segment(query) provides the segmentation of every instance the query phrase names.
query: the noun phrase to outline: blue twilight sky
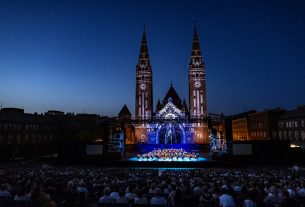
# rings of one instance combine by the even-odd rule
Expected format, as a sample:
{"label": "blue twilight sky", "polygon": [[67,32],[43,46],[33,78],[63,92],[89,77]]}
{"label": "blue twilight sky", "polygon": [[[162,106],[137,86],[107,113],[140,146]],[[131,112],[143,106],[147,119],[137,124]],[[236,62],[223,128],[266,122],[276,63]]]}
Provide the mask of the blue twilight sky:
{"label": "blue twilight sky", "polygon": [[270,1],[262,0],[212,0],[208,1],[178,0],[154,0],[146,1],[134,0],[82,1],[44,0],[30,1],[0,0],[0,104],[4,107],[17,107],[24,108],[26,112],[44,112],[51,109],[80,113],[94,113],[108,115],[116,115],[125,102],[133,114],[135,97],[135,74],[143,28],[143,23],[147,25],[147,33],[148,45],[153,71],[154,97],[154,108],[158,98],[163,98],[170,85],[171,79],[179,95],[188,99],[188,82],[187,75],[191,49],[193,30],[193,20],[197,20],[200,43],[206,65],[208,112],[231,114],[254,108],[258,110],[279,107],[290,109],[305,103],[305,0]]}

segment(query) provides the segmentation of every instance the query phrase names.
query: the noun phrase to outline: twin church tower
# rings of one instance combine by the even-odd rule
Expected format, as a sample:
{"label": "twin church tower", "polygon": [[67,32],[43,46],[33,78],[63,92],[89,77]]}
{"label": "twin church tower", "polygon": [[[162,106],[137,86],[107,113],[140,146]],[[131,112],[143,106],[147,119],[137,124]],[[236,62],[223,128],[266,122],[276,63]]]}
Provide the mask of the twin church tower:
{"label": "twin church tower", "polygon": [[[198,33],[195,26],[194,30],[191,55],[188,71],[189,89],[189,97],[188,108],[186,105],[185,101],[181,101],[175,90],[172,86],[165,97],[170,99],[183,113],[191,119],[197,119],[207,117],[206,90],[205,67],[203,58],[200,49]],[[154,114],[153,111],[153,82],[152,69],[149,56],[147,44],[146,33],[144,29],[138,62],[136,66],[136,95],[135,114],[135,118],[139,120],[148,120],[152,118]],[[162,105],[159,100],[157,106],[156,115],[158,112],[158,106],[160,110],[162,108],[158,105]],[[163,100],[163,105],[166,105],[167,100]]]}

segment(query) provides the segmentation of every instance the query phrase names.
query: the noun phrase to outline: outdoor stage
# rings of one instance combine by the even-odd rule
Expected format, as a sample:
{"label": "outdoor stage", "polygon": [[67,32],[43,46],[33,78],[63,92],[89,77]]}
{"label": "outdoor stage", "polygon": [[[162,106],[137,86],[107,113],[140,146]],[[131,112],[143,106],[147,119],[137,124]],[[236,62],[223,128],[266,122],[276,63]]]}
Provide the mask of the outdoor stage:
{"label": "outdoor stage", "polygon": [[[206,162],[211,161],[209,150],[205,150],[203,145],[193,144],[138,144],[134,145],[132,150],[126,150],[126,155],[122,162],[126,162],[132,165],[140,165],[145,167],[148,166],[166,166],[170,165],[175,166],[177,165],[182,166],[187,165],[189,166],[195,163],[202,163]],[[175,164],[179,162],[181,164]],[[185,164],[189,162],[191,164]]]}
{"label": "outdoor stage", "polygon": [[[164,148],[164,147],[168,148],[174,146],[167,146],[161,145],[155,146],[149,145],[145,145],[143,149],[142,145],[138,148],[142,150],[135,150],[126,152],[126,157],[114,163],[118,166],[125,167],[154,167],[158,168],[162,167],[181,168],[193,168],[210,167],[214,167],[222,165],[219,161],[213,159],[209,151],[210,150],[199,149],[203,146],[197,146],[195,145],[183,146],[190,151],[187,152],[196,152],[199,156],[196,158],[188,158],[168,159],[170,158],[164,159],[139,159],[138,156],[139,153],[147,153],[155,147]],[[177,148],[181,147],[176,145],[175,147]]]}
{"label": "outdoor stage", "polygon": [[150,168],[195,168],[216,167],[226,167],[231,166],[231,163],[221,161],[213,159],[212,158],[209,153],[205,154],[204,152],[200,157],[203,158],[196,161],[140,161],[133,159],[135,154],[130,157],[127,157],[131,155],[127,155],[126,158],[114,162],[113,161],[111,165],[117,167],[121,167]]}

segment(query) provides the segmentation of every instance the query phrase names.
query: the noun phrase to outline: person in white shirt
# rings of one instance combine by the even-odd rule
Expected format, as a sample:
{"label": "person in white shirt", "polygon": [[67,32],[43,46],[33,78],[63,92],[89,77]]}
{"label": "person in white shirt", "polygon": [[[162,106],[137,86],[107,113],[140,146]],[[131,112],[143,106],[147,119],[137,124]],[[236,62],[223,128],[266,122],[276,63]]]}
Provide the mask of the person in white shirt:
{"label": "person in white shirt", "polygon": [[116,200],[118,197],[119,199],[119,192],[118,187],[115,187],[113,192],[111,192],[110,197],[111,197]]}
{"label": "person in white shirt", "polygon": [[2,184],[0,187],[0,197],[10,198],[11,197],[11,193],[8,191],[7,190],[7,185],[6,184]]}
{"label": "person in white shirt", "polygon": [[252,190],[251,190],[247,192],[247,196],[243,203],[243,207],[255,207],[257,206],[255,202],[254,203],[255,197],[255,192]]}
{"label": "person in white shirt", "polygon": [[176,185],[173,185],[170,192],[169,191],[168,200],[169,206],[175,206],[175,197]]}
{"label": "person in white shirt", "polygon": [[295,193],[294,189],[292,189],[291,187],[286,190],[289,192],[289,197],[291,198],[295,198],[296,197],[296,193]]}
{"label": "person in white shirt", "polygon": [[26,193],[25,188],[20,188],[17,192],[17,193],[14,198],[14,201],[28,201],[30,197],[30,195]]}
{"label": "person in white shirt", "polygon": [[165,206],[167,203],[166,199],[162,196],[161,195],[161,190],[160,188],[156,188],[155,191],[155,196],[151,198],[150,203],[152,205],[161,205]]}
{"label": "person in white shirt", "polygon": [[228,194],[228,190],[226,188],[222,188],[222,194],[219,198],[219,203],[221,207],[235,207],[235,203],[233,198],[232,196]]}
{"label": "person in white shirt", "polygon": [[303,197],[305,197],[305,185],[302,184],[300,188],[297,189],[297,192],[298,196]]}
{"label": "person in white shirt", "polygon": [[134,200],[137,195],[133,192],[133,188],[130,186],[129,186],[127,191],[125,195],[125,196],[129,201],[134,202]]}
{"label": "person in white shirt", "polygon": [[123,190],[120,190],[119,192],[119,196],[116,200],[116,204],[128,204],[128,200],[125,196],[125,194]]}
{"label": "person in white shirt", "polygon": [[264,197],[263,203],[266,205],[275,205],[280,203],[280,198],[278,196],[278,192],[276,187],[275,186],[271,186],[269,189],[269,192],[265,198]]}
{"label": "person in white shirt", "polygon": [[134,204],[141,205],[147,205],[147,198],[144,196],[143,191],[139,191],[137,194],[137,195],[134,200]]}
{"label": "person in white shirt", "polygon": [[77,192],[79,193],[83,193],[88,194],[88,190],[85,186],[85,184],[81,182],[77,188]]}
{"label": "person in white shirt", "polygon": [[104,190],[104,194],[101,198],[100,196],[99,203],[101,203],[114,204],[115,202],[115,200],[111,197],[110,196],[110,190],[107,186]]}
{"label": "person in white shirt", "polygon": [[249,199],[245,199],[247,200],[244,200],[243,207],[256,207],[256,203]]}

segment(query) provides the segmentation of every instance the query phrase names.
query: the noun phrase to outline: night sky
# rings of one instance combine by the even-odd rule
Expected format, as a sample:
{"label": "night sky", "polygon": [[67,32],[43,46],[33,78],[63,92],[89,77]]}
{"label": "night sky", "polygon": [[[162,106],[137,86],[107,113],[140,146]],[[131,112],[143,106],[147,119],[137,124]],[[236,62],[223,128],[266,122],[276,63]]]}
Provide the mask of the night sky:
{"label": "night sky", "polygon": [[199,1],[182,0],[170,1],[161,0],[141,1],[124,0],[94,1],[76,1],[48,0],[28,1],[0,0],[0,104],[4,107],[15,107],[24,108],[26,112],[37,112],[42,113],[52,109],[78,113],[94,113],[106,115],[116,115],[125,103],[134,114],[136,62],[138,58],[144,23],[145,24],[149,51],[153,73],[154,97],[154,109],[158,99],[163,98],[172,81],[180,97],[188,99],[188,66],[190,59],[193,31],[193,21],[196,20],[200,43],[206,66],[208,113],[224,113],[228,115],[251,109],[263,110],[278,107],[289,109],[305,104],[305,0],[271,1],[244,0],[238,1],[231,0]]}

